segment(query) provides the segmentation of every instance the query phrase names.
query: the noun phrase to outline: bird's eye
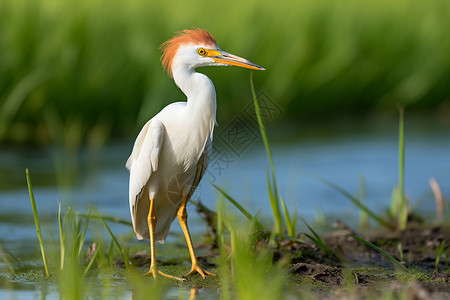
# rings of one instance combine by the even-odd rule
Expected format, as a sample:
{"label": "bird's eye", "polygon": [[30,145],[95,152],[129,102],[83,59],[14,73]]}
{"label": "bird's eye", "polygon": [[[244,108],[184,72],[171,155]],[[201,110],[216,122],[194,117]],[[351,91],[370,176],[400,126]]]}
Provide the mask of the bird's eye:
{"label": "bird's eye", "polygon": [[197,51],[199,55],[203,56],[203,57],[207,55],[207,51],[203,48],[199,48]]}

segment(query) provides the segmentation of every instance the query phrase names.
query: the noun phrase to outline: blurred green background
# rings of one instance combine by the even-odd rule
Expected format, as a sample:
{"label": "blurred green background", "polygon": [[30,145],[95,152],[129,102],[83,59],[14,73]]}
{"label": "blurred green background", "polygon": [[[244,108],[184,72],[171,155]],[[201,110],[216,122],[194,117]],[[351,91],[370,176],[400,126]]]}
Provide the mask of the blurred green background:
{"label": "blurred green background", "polygon": [[[388,0],[371,1],[349,0],[333,1],[327,0],[279,1],[258,0],[238,1],[217,1],[195,0],[187,1],[113,0],[0,0],[0,143],[30,143],[47,144],[59,139],[70,145],[83,143],[99,145],[114,138],[134,137],[143,123],[170,102],[185,99],[183,95],[161,69],[159,46],[177,31],[195,26],[209,30],[224,50],[251,60],[266,68],[265,72],[254,72],[256,89],[264,91],[286,111],[281,122],[299,123],[303,121],[339,118],[364,118],[388,111],[395,114],[397,105],[446,121],[450,121],[450,1]],[[215,82],[218,99],[218,120],[224,122],[239,114],[250,100],[249,71],[237,68],[205,68],[200,71],[208,74]]]}

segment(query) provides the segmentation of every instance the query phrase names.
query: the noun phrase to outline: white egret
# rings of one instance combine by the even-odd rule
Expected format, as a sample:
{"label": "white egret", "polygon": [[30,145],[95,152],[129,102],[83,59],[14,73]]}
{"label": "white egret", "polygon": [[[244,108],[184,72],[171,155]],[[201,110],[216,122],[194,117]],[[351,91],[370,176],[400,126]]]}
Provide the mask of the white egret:
{"label": "white egret", "polygon": [[129,191],[129,198],[133,227],[138,239],[146,238],[150,240],[151,260],[150,270],[145,274],[151,274],[156,278],[158,274],[174,279],[184,280],[178,277],[167,274],[158,269],[155,257],[155,241],[164,242],[173,221],[177,216],[185,235],[192,262],[192,268],[185,277],[197,272],[204,278],[208,275],[216,276],[200,267],[194,250],[187,223],[186,205],[199,183],[207,167],[210,154],[216,115],[216,95],[213,83],[206,75],[196,72],[196,67],[233,65],[256,70],[265,69],[247,60],[220,50],[215,40],[210,33],[201,29],[180,31],[176,36],[162,44],[162,65],[168,74],[187,97],[187,101],[173,103],[167,106],[144,125],[138,136],[126,165],[130,172]]}

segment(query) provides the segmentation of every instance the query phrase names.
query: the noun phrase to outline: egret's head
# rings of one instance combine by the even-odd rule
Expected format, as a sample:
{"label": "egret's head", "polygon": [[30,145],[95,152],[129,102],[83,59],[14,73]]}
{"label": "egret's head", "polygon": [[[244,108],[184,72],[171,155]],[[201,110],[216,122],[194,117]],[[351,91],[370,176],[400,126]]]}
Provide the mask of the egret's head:
{"label": "egret's head", "polygon": [[256,64],[245,59],[228,53],[223,51],[218,47],[217,43],[210,33],[199,28],[191,30],[184,30],[178,33],[176,36],[162,44],[161,48],[163,52],[161,59],[164,68],[172,78],[174,68],[179,67],[184,67],[188,69],[193,69],[204,66],[224,66],[231,65],[258,70],[265,70]]}

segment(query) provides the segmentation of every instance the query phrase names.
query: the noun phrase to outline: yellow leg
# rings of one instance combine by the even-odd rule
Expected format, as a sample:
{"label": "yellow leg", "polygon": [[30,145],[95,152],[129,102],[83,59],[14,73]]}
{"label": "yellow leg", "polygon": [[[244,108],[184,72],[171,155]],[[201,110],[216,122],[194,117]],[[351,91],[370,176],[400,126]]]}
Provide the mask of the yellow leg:
{"label": "yellow leg", "polygon": [[150,199],[150,207],[147,219],[148,221],[150,240],[151,259],[151,263],[150,270],[143,276],[152,274],[156,280],[157,274],[170,278],[182,281],[185,280],[182,278],[170,275],[167,274],[158,269],[156,262],[155,249],[155,241],[154,237],[155,233],[155,229],[157,221],[157,217],[155,213],[154,206],[154,199]]}
{"label": "yellow leg", "polygon": [[200,267],[197,257],[194,250],[193,245],[187,224],[187,216],[186,205],[188,200],[187,197],[183,197],[182,203],[178,210],[177,215],[185,236],[191,257],[192,265],[191,271],[183,277],[186,277],[197,272],[205,279],[207,275],[216,276],[215,274],[207,271]]}

